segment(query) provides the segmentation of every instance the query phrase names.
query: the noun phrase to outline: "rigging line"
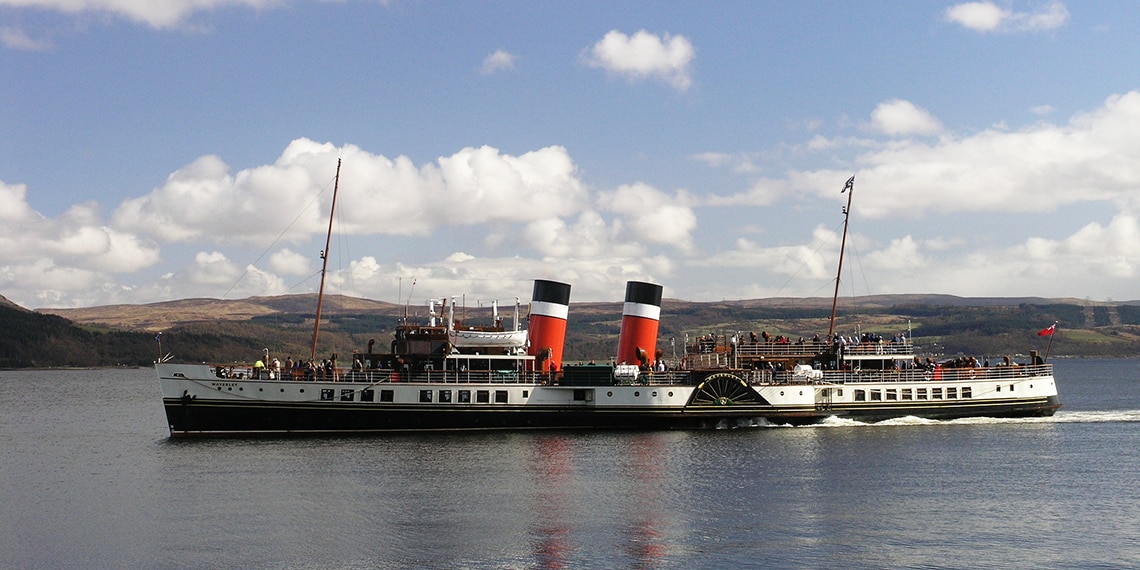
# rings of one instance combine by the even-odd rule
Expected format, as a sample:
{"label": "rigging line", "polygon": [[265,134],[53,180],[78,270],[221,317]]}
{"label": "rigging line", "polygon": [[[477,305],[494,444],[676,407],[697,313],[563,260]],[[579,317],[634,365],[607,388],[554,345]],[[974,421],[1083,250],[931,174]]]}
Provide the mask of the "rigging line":
{"label": "rigging line", "polygon": [[232,290],[248,275],[250,268],[257,265],[273,247],[276,243],[280,241],[306,212],[310,209],[329,188],[329,186],[333,182],[329,182],[317,195],[313,197],[307,205],[299,211],[297,215],[283,230],[257,257],[254,261],[246,265],[245,271],[235,280],[222,296],[224,300]]}
{"label": "rigging line", "polygon": [[287,294],[297,289],[302,285],[310,281],[315,277],[320,275],[320,270],[315,271],[300,281],[289,287],[284,293]]}
{"label": "rigging line", "polygon": [[[344,288],[342,286],[341,295],[348,291],[354,296],[359,296],[356,290],[352,270],[345,271],[345,260],[352,260],[352,255],[346,229],[347,225],[344,220],[344,207],[341,211],[336,213],[337,222],[337,226],[343,229],[337,235],[338,258],[337,256],[338,272],[345,275]],[[351,265],[351,261],[349,261],[349,270]]]}
{"label": "rigging line", "polygon": [[[821,241],[819,245],[812,254],[812,255],[805,259],[792,275],[785,281],[773,296],[779,296],[791,281],[797,277],[801,270],[803,270],[807,265],[807,261],[817,256],[823,247],[831,243],[831,241]],[[835,228],[838,232],[838,228],[843,224],[837,224]],[[824,286],[829,286],[831,282],[827,282]],[[815,291],[818,292],[819,288]]]}
{"label": "rigging line", "polygon": [[869,286],[869,282],[866,276],[865,271],[861,264],[861,258],[857,247],[853,242],[852,247],[853,251],[854,249],[855,262],[858,267],[860,275],[862,276],[865,291],[867,295],[870,295],[871,293]]}

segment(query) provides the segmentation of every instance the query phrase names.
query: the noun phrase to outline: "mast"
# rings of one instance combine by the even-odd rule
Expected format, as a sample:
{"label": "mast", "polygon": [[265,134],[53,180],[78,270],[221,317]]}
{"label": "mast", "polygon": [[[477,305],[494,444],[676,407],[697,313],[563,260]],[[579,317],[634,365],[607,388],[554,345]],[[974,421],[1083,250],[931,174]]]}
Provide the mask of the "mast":
{"label": "mast", "polygon": [[837,274],[835,282],[835,291],[833,297],[833,305],[829,323],[829,331],[827,339],[828,344],[832,342],[835,326],[835,322],[837,309],[837,305],[845,246],[848,228],[848,224],[851,207],[855,177],[853,174],[846,183],[841,193],[846,193],[849,189],[847,206],[842,210],[845,216]]}
{"label": "mast", "polygon": [[331,237],[332,229],[335,213],[335,209],[339,183],[339,174],[341,166],[341,160],[339,157],[334,182],[334,189],[331,208],[325,249],[321,253],[321,257],[323,261],[320,286],[318,296],[311,353],[311,360],[315,360],[316,354],[320,323],[322,311],[323,297],[328,261],[328,254],[331,243]]}

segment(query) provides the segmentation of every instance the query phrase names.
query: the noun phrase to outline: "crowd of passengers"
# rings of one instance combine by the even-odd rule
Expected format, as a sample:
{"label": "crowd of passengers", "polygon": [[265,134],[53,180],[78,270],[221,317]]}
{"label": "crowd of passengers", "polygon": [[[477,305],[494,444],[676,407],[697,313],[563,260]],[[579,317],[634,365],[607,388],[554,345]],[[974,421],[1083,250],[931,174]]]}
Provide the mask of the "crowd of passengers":
{"label": "crowd of passengers", "polygon": [[327,380],[333,380],[337,378],[335,359],[323,359],[318,362],[311,359],[295,359],[288,357],[285,362],[281,362],[277,357],[266,363],[266,359],[259,358],[251,367],[245,366],[217,366],[214,373],[218,378],[231,379],[251,378],[260,379]]}
{"label": "crowd of passengers", "polygon": [[[740,345],[748,344],[785,345],[810,345],[822,349],[824,341],[817,333],[810,339],[800,336],[795,340],[785,335],[772,335],[766,330],[758,334],[754,331],[747,334],[747,339],[742,335],[735,334],[724,338],[729,348],[734,350]],[[864,333],[860,335],[844,335],[837,333],[831,337],[831,345],[833,350],[870,350],[888,343],[902,344],[907,342],[905,334],[899,333],[887,338],[877,333]],[[715,353],[719,337],[713,332],[695,339],[699,353]]]}

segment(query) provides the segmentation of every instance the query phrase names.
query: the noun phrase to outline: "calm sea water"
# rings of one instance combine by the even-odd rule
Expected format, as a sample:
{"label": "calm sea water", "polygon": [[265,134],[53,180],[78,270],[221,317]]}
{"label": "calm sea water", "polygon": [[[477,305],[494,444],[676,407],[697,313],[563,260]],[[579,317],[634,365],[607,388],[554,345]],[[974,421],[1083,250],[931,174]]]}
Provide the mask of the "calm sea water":
{"label": "calm sea water", "polygon": [[1054,418],[1033,420],[901,421],[875,425],[835,422],[820,427],[667,432],[524,432],[262,440],[169,441],[156,381],[151,370],[0,372],[0,568],[727,568],[731,567],[1110,568],[1140,566],[1140,360],[1073,360],[1055,362],[1064,408]]}

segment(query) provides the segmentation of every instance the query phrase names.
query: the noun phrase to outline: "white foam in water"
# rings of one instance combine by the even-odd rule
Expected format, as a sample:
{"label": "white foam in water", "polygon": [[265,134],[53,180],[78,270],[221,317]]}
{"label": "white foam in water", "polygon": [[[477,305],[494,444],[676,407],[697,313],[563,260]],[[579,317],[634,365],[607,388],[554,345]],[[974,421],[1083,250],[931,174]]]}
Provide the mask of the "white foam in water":
{"label": "white foam in water", "polygon": [[[909,416],[874,422],[865,422],[853,419],[831,416],[816,424],[801,426],[806,428],[897,426],[934,425],[974,425],[997,424],[1032,424],[1077,423],[1136,422],[1140,422],[1140,410],[1117,410],[1113,411],[1081,411],[1071,412],[1061,411],[1050,417],[1006,418],[976,417],[947,420],[938,420]],[[767,426],[778,427],[768,423]],[[765,424],[753,424],[763,426]]]}

